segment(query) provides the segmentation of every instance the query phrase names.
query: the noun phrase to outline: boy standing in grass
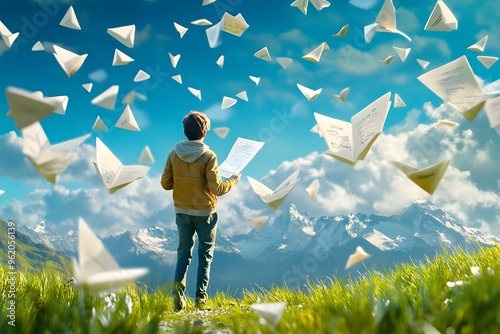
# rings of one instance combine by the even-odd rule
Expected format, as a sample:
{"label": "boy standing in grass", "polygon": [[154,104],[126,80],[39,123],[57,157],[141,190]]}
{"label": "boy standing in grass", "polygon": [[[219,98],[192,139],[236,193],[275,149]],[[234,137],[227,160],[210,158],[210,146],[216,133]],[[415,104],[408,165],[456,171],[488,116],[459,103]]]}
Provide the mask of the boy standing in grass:
{"label": "boy standing in grass", "polygon": [[178,142],[168,156],[161,179],[161,185],[166,190],[173,190],[173,196],[179,239],[176,268],[172,293],[174,298],[174,311],[180,311],[186,308],[185,296],[187,270],[192,258],[192,253],[194,245],[194,235],[197,234],[199,243],[198,252],[199,259],[198,264],[196,290],[196,306],[202,309],[207,300],[207,288],[209,283],[210,267],[213,257],[216,235],[216,226],[218,218],[216,210],[217,197],[225,194],[240,181],[240,175],[234,175],[223,181],[219,174],[216,154],[212,151],[202,142],[210,128],[210,121],[206,115],[200,112],[191,112],[183,118],[184,134],[188,140]]}

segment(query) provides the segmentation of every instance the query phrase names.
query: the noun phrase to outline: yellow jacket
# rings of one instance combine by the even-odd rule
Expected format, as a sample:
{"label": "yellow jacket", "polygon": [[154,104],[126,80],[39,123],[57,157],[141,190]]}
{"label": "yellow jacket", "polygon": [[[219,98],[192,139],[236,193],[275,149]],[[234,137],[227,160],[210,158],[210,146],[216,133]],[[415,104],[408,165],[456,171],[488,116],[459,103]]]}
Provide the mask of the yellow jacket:
{"label": "yellow jacket", "polygon": [[178,142],[168,156],[161,179],[161,185],[166,190],[173,190],[173,197],[176,213],[184,213],[203,216],[208,215],[214,212],[217,204],[217,197],[226,194],[238,181],[232,177],[222,181],[219,174],[216,154],[206,145],[201,141],[187,141]]}

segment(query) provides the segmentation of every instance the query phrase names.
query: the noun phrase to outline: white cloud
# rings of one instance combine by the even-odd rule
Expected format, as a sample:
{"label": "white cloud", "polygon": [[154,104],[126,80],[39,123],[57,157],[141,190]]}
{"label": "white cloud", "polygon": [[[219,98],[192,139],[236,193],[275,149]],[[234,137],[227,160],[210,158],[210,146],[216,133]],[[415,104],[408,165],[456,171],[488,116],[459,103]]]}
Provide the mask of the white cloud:
{"label": "white cloud", "polygon": [[451,51],[446,40],[440,38],[430,37],[414,36],[412,40],[413,50],[411,51],[420,55],[416,57],[427,59],[432,55],[434,57],[435,54],[438,53],[445,58],[449,58],[451,54]]}
{"label": "white cloud", "polygon": [[108,77],[108,76],[107,72],[103,69],[99,69],[99,70],[94,71],[88,75],[88,78],[94,82],[104,82]]}
{"label": "white cloud", "polygon": [[229,120],[231,118],[232,114],[231,108],[226,109],[222,110],[220,104],[213,104],[213,105],[203,111],[210,119],[212,121],[224,122]]}

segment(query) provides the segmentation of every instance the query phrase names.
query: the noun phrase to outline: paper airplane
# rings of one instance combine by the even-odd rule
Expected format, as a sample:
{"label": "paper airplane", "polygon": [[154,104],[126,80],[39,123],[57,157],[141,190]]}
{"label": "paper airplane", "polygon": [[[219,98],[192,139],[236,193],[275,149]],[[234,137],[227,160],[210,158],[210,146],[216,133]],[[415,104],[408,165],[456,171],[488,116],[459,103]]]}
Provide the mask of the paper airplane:
{"label": "paper airplane", "polygon": [[309,101],[311,101],[317,98],[321,92],[322,90],[322,88],[316,89],[318,90],[313,90],[309,88],[297,83],[297,86],[301,92],[307,99]]}
{"label": "paper airplane", "polygon": [[393,46],[393,48],[396,52],[399,57],[403,63],[406,61],[407,57],[409,54],[411,50],[411,48],[401,48]]}
{"label": "paper airplane", "polygon": [[87,84],[82,84],[82,86],[86,91],[90,93],[91,92],[93,87],[93,83],[85,83]]}
{"label": "paper airplane", "polygon": [[468,47],[467,50],[478,52],[483,52],[487,43],[488,39],[488,35],[486,35],[474,44]]}
{"label": "paper airplane", "polygon": [[117,128],[121,128],[127,130],[136,131],[140,131],[140,129],[136,121],[131,109],[129,105],[127,105],[115,125]]}
{"label": "paper airplane", "polygon": [[295,0],[290,6],[298,8],[304,15],[307,15],[307,12],[309,0]]}
{"label": "paper airplane", "polygon": [[224,63],[224,55],[222,55],[217,59],[216,63],[222,70]]}
{"label": "paper airplane", "polygon": [[458,122],[447,120],[439,120],[436,122],[436,126],[444,126],[451,127],[453,128],[458,126],[459,124]]}
{"label": "paper airplane", "polygon": [[182,84],[182,78],[180,74],[179,75],[175,75],[171,77],[174,80],[180,84]]}
{"label": "paper airplane", "polygon": [[429,61],[421,59],[416,59],[419,64],[422,68],[423,69],[425,70],[430,63]]}
{"label": "paper airplane", "polygon": [[97,116],[97,117],[92,128],[94,130],[104,131],[108,131],[108,129],[100,117],[101,116]]}
{"label": "paper airplane", "polygon": [[139,158],[139,162],[144,163],[154,164],[155,162],[154,158],[149,147],[149,146],[146,145],[143,149]]}
{"label": "paper airplane", "polygon": [[320,61],[323,51],[329,50],[329,47],[327,43],[325,42],[324,42],[320,44],[320,45],[310,52],[302,57],[305,60],[312,62],[316,62],[316,63]]}
{"label": "paper airplane", "polygon": [[208,21],[210,20],[204,19],[197,19],[199,20],[195,20],[190,23],[197,26],[208,26],[212,25],[212,22]]}
{"label": "paper airplane", "polygon": [[123,26],[112,28],[107,29],[107,33],[129,48],[133,48],[134,47],[135,35],[135,25],[126,25],[128,26]]}
{"label": "paper airplane", "polygon": [[248,176],[247,177],[248,181],[254,192],[271,210],[276,211],[283,202],[292,189],[293,189],[300,179],[298,177],[300,171],[295,171],[277,187],[274,191],[269,188],[258,181]]}
{"label": "paper airplane", "polygon": [[88,55],[89,54],[79,55],[56,45],[53,46],[55,52],[53,54],[59,64],[68,76],[70,78],[80,69]]}
{"label": "paper airplane", "polygon": [[97,136],[96,141],[96,161],[94,164],[98,173],[109,193],[111,194],[120,189],[137,180],[146,176],[150,168],[146,166],[136,165],[124,166],[118,159],[101,140]]}
{"label": "paper airplane", "polygon": [[7,87],[6,92],[6,97],[10,110],[7,115],[13,118],[15,125],[18,129],[22,129],[46,117],[54,112],[58,106],[54,102],[43,98],[43,94],[39,94],[13,87]]}
{"label": "paper airplane", "polygon": [[275,328],[278,324],[287,305],[287,302],[281,302],[277,303],[258,303],[250,305],[250,309],[258,313],[261,318],[267,323],[268,323]]}
{"label": "paper airplane", "polygon": [[79,288],[92,292],[112,291],[116,291],[130,282],[148,273],[148,269],[144,268],[125,269],[121,269],[101,241],[95,235],[82,218],[79,218],[78,225],[78,252],[79,258],[78,263],[73,258],[73,275],[76,281],[75,285]]}
{"label": "paper airplane", "polygon": [[216,135],[222,139],[224,139],[226,137],[230,130],[228,127],[217,127],[219,128],[214,128],[213,130]]}
{"label": "paper airplane", "polygon": [[246,219],[247,223],[252,226],[255,230],[260,230],[260,229],[268,219],[270,217],[268,216],[257,216],[255,217],[251,217]]}
{"label": "paper airplane", "polygon": [[134,61],[135,60],[121,51],[117,49],[115,49],[112,65],[113,66],[122,66]]}
{"label": "paper airplane", "polygon": [[181,56],[181,54],[178,54],[174,56],[174,55],[169,52],[169,57],[173,68],[176,68]]}
{"label": "paper airplane", "polygon": [[411,41],[410,37],[401,31],[396,28],[396,14],[394,5],[392,0],[385,0],[383,5],[376,19],[375,23],[365,26],[364,30],[365,34],[365,42],[370,43],[376,31],[377,32],[384,32],[395,33],[400,35]]}
{"label": "paper airplane", "polygon": [[99,95],[94,98],[91,102],[93,104],[107,109],[112,110],[115,108],[116,99],[118,94],[119,89],[119,85],[113,85]]}
{"label": "paper airplane", "polygon": [[276,59],[277,61],[283,69],[285,69],[292,64],[293,60],[292,58],[284,57],[277,57]]}
{"label": "paper airplane", "polygon": [[499,58],[498,57],[488,56],[477,56],[477,59],[488,69],[495,63],[497,62]]}
{"label": "paper airplane", "polygon": [[332,35],[334,37],[345,37],[347,33],[349,26],[349,24],[347,24],[343,26],[337,33]]}
{"label": "paper airplane", "polygon": [[471,121],[475,118],[482,108],[487,100],[492,98],[499,93],[491,95],[483,93],[465,55],[459,58],[419,76],[418,79],[426,86],[443,100],[448,105],[462,114],[467,119]]}
{"label": "paper airplane", "polygon": [[454,15],[443,1],[438,0],[435,5],[423,30],[432,31],[444,31],[442,32],[450,31],[458,29],[458,21]]}
{"label": "paper airplane", "polygon": [[219,21],[219,22],[211,27],[207,28],[206,31],[207,40],[210,48],[215,48],[221,45],[222,43],[221,33],[222,21]]}
{"label": "paper airplane", "polygon": [[237,97],[243,100],[248,102],[248,98],[247,93],[246,91],[242,91],[242,92],[236,94],[236,98]]}
{"label": "paper airplane", "polygon": [[184,27],[181,25],[175,22],[173,23],[175,28],[178,32],[180,36],[181,40],[185,34],[188,30],[188,28]]}
{"label": "paper airplane", "polygon": [[57,182],[58,176],[67,166],[73,158],[73,154],[76,148],[90,136],[89,134],[54,145],[51,145],[42,127],[39,122],[35,122],[21,130],[24,141],[23,148],[23,153],[46,180],[54,184]]}
{"label": "paper airplane", "polygon": [[320,184],[318,179],[315,179],[305,190],[306,192],[312,200],[315,200],[316,197],[320,187]]}
{"label": "paper airplane", "polygon": [[44,51],[45,49],[43,45],[40,41],[38,41],[33,45],[32,50],[33,51]]}
{"label": "paper airplane", "polygon": [[60,22],[59,25],[72,29],[77,30],[81,30],[81,28],[75,13],[74,9],[71,5]]}
{"label": "paper airplane", "polygon": [[265,47],[254,53],[254,56],[260,59],[262,59],[266,61],[271,61],[271,57],[267,48],[268,47]]}
{"label": "paper airplane", "polygon": [[395,55],[391,55],[389,56],[383,60],[379,60],[379,62],[381,62],[385,64],[388,64],[393,60],[394,56]]}
{"label": "paper airplane", "polygon": [[405,107],[406,105],[405,103],[397,93],[395,94],[394,103],[394,108],[396,108]]}
{"label": "paper airplane", "polygon": [[317,11],[321,11],[321,10],[330,6],[330,2],[329,2],[325,0],[309,0],[310,3],[314,6]]}
{"label": "paper airplane", "polygon": [[130,105],[134,103],[135,99],[135,92],[136,91],[132,90],[130,92],[126,94],[126,96],[122,99],[121,103],[126,105]]}
{"label": "paper airplane", "polygon": [[438,163],[427,167],[422,169],[418,169],[404,164],[396,161],[391,161],[393,165],[401,171],[413,182],[418,186],[429,194],[432,195],[439,184],[449,164],[450,160],[445,160]]}
{"label": "paper airplane", "polygon": [[139,70],[134,78],[133,82],[139,82],[147,80],[150,78],[150,75],[144,71],[143,70]]}
{"label": "paper airplane", "polygon": [[186,88],[196,97],[201,101],[201,91],[197,89],[190,87]]}
{"label": "paper airplane", "polygon": [[365,252],[361,246],[357,246],[357,247],[354,253],[350,255],[346,264],[345,268],[346,270],[348,269],[357,263],[362,261],[370,257],[371,255]]}
{"label": "paper airplane", "polygon": [[323,153],[345,163],[353,165],[359,160],[364,160],[370,149],[382,131],[391,104],[390,97],[391,93],[388,92],[370,104],[352,117],[350,123],[320,114],[314,113],[315,118],[328,147],[328,151]]}
{"label": "paper airplane", "polygon": [[5,43],[8,48],[11,48],[12,45],[19,35],[19,32],[13,33],[11,33],[9,29],[0,21],[0,34]]}
{"label": "paper airplane", "polygon": [[318,125],[319,124],[315,124],[310,130],[310,132],[316,133],[317,134],[321,137],[323,137],[323,136]]}
{"label": "paper airplane", "polygon": [[250,27],[241,14],[237,14],[236,16],[233,16],[226,12],[225,12],[222,18],[221,23],[221,30],[228,33],[238,37],[241,37],[244,32]]}
{"label": "paper airplane", "polygon": [[206,6],[207,5],[215,2],[217,0],[203,0],[202,5],[202,6]]}
{"label": "paper airplane", "polygon": [[341,102],[345,102],[347,98],[348,94],[350,91],[350,87],[347,87],[343,89],[339,95],[334,94],[333,97],[339,101]]}
{"label": "paper airplane", "polygon": [[55,106],[56,106],[55,110],[52,112],[63,115],[66,113],[67,106],[69,101],[69,97],[67,96],[57,96],[53,97],[44,97],[44,99]]}
{"label": "paper airplane", "polygon": [[224,96],[222,101],[221,108],[223,110],[227,109],[231,107],[237,103],[237,100],[233,98]]}
{"label": "paper airplane", "polygon": [[261,78],[260,77],[250,76],[249,77],[258,87]]}

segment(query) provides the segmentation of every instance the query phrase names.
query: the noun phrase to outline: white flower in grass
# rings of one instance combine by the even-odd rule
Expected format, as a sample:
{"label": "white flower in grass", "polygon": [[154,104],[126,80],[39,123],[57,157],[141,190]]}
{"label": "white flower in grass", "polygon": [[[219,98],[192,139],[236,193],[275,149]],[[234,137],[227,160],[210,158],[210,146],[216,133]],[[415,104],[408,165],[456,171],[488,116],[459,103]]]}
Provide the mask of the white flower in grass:
{"label": "white flower in grass", "polygon": [[488,267],[487,270],[490,275],[493,275],[494,274],[494,270],[492,268]]}
{"label": "white flower in grass", "polygon": [[481,269],[477,266],[472,266],[471,269],[472,274],[477,277],[481,275],[480,270]]}
{"label": "white flower in grass", "polygon": [[132,312],[133,303],[132,302],[132,298],[128,295],[126,295],[125,298],[125,302],[128,308],[128,313],[131,314]]}
{"label": "white flower in grass", "polygon": [[464,281],[460,280],[455,282],[450,282],[450,281],[446,283],[448,287],[452,288],[458,286],[462,286],[464,283]]}
{"label": "white flower in grass", "polygon": [[447,298],[448,299],[444,300],[444,303],[447,307],[451,301],[451,300]]}

